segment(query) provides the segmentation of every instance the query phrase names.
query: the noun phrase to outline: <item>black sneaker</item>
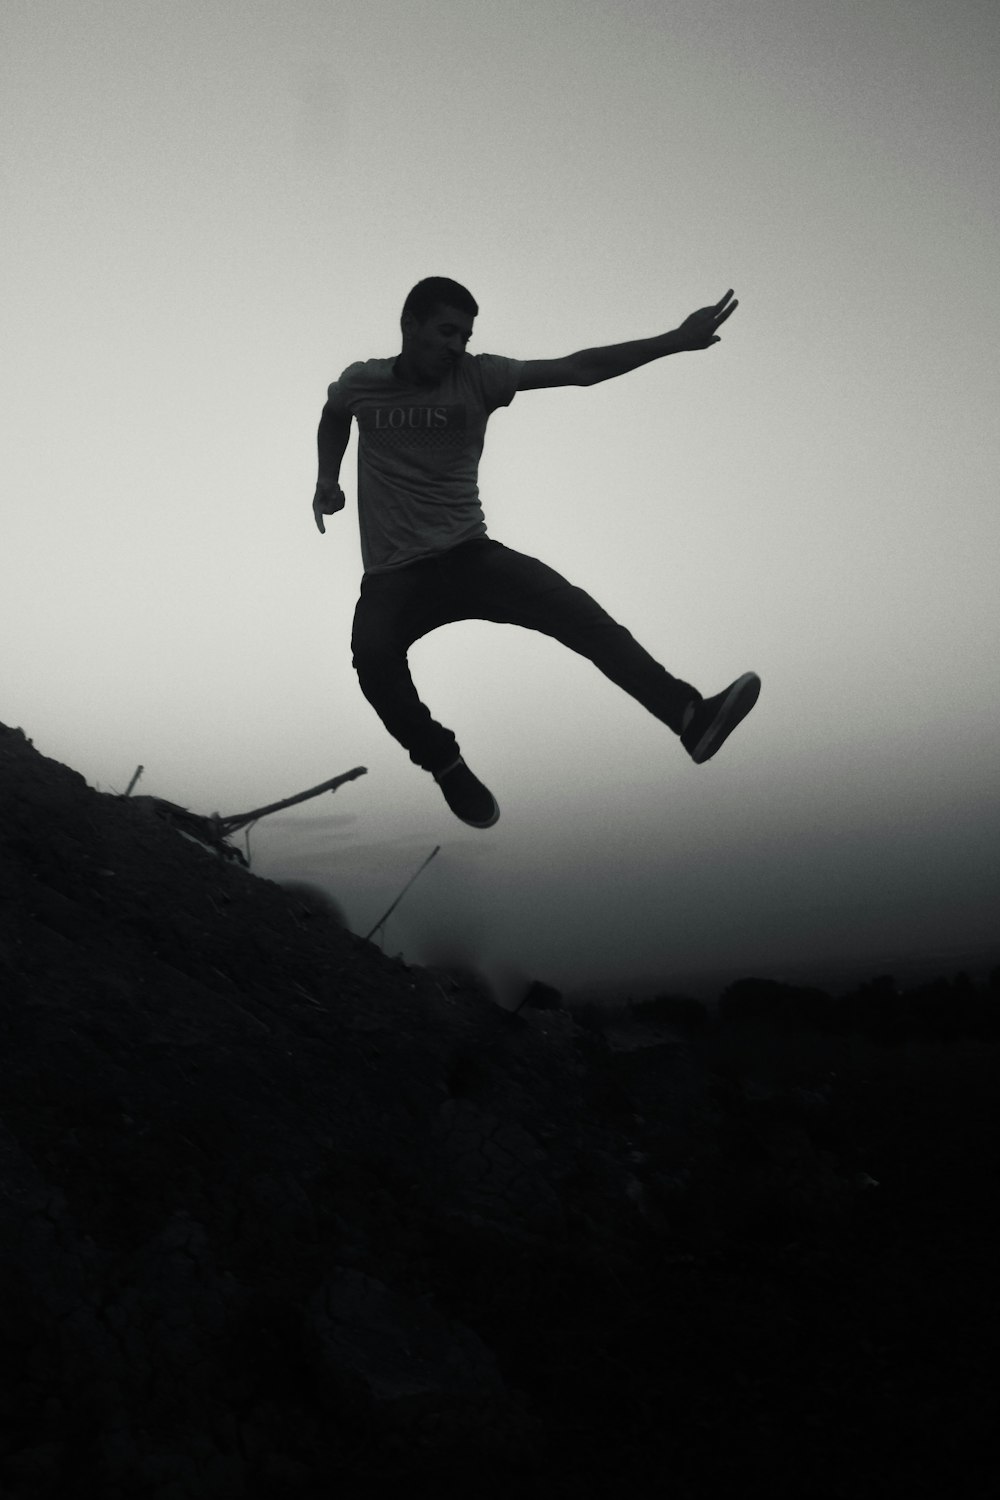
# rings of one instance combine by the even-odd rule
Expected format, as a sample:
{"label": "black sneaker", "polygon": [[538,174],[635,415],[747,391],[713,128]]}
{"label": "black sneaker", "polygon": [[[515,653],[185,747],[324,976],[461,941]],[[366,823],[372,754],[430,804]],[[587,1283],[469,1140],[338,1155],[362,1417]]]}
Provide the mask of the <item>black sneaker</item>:
{"label": "black sneaker", "polygon": [[499,807],[492,794],[467,767],[463,759],[459,758],[435,777],[450,808],[459,819],[473,827],[486,828],[493,826],[498,820],[500,815]]}
{"label": "black sneaker", "polygon": [[716,753],[730,733],[752,709],[760,693],[761,681],[757,673],[749,672],[744,674],[719,694],[688,706],[685,715],[685,723],[680,736],[682,744],[696,764],[704,763]]}

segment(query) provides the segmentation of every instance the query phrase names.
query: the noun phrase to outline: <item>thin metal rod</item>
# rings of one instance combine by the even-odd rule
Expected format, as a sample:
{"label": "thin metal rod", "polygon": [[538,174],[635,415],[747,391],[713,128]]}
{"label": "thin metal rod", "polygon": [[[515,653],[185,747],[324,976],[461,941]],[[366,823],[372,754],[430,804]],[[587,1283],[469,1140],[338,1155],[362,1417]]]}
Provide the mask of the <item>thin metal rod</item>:
{"label": "thin metal rod", "polygon": [[407,891],[439,851],[441,846],[436,846],[414,875],[407,883],[394,902],[366,936],[366,941],[370,941],[374,934],[381,928],[398,905]]}

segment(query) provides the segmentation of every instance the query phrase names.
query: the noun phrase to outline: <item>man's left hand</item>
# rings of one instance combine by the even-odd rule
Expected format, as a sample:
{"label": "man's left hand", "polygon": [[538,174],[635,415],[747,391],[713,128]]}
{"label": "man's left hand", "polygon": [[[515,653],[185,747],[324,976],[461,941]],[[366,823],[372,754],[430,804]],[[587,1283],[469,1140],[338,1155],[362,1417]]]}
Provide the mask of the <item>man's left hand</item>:
{"label": "man's left hand", "polygon": [[730,301],[734,296],[731,288],[717,304],[703,308],[691,314],[679,327],[676,336],[681,350],[698,350],[707,348],[720,341],[717,330],[739,305],[737,300]]}

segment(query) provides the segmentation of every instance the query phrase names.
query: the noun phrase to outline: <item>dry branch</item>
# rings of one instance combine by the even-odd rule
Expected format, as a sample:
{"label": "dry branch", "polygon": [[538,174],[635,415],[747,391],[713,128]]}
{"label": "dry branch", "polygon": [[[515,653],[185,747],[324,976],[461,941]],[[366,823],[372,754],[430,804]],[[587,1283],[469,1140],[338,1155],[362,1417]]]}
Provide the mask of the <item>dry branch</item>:
{"label": "dry branch", "polygon": [[232,834],[266,816],[315,797],[327,791],[333,792],[341,785],[366,773],[366,767],[357,767],[311,789],[246,813],[223,818],[217,812],[209,816],[197,814],[166,800],[150,796],[130,798],[134,805],[145,807],[182,832],[211,847],[229,859],[236,859],[246,867],[247,861],[241,852],[226,841]]}

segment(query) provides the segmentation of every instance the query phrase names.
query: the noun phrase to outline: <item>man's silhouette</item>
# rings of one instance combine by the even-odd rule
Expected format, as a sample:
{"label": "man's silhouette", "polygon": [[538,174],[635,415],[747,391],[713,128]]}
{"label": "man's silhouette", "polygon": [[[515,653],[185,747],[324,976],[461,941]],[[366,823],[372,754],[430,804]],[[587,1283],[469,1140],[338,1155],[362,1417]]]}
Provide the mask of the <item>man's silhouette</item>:
{"label": "man's silhouette", "polygon": [[317,527],[346,504],[338,479],[353,417],[358,423],[358,509],[364,574],[352,634],[353,659],[363,693],[414,763],[433,775],[454,815],[475,828],[490,828],[500,816],[494,796],[463,762],[454,733],[434,720],[414,689],[406,656],[413,642],[445,623],[472,618],[515,624],[550,635],[592,662],[675,733],[696,764],[708,760],[757,701],[761,679],[750,671],[708,700],[688,683],[673,677],[591,598],[546,565],[488,538],[476,478],[489,415],[524,390],[599,383],[674,352],[705,349],[719,341],[717,330],[738,306],[729,290],[719,303],[693,313],[674,331],[649,339],[589,349],[560,359],[522,361],[495,355],[465,353],[479,307],[466,289],[448,278],[432,277],[419,282],[407,296],[401,316],[402,351],[398,357],[352,363],[330,387],[318,430],[319,477],[312,507]]}

